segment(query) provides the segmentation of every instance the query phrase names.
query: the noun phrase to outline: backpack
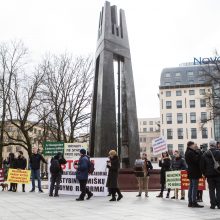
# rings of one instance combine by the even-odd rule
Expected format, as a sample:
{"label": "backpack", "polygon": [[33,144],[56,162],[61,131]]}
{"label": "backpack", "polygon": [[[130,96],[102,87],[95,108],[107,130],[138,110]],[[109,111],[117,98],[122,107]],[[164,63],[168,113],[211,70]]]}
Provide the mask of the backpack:
{"label": "backpack", "polygon": [[92,162],[91,161],[89,157],[87,157],[88,159],[88,173],[89,175],[93,174],[93,173],[95,169],[94,163]]}
{"label": "backpack", "polygon": [[51,161],[50,170],[51,174],[58,174],[60,171],[60,165],[58,160],[56,159],[52,159]]}
{"label": "backpack", "polygon": [[211,150],[209,150],[210,153],[212,157],[214,164],[214,168],[216,172],[220,173],[220,163],[219,162],[215,160],[214,156]]}

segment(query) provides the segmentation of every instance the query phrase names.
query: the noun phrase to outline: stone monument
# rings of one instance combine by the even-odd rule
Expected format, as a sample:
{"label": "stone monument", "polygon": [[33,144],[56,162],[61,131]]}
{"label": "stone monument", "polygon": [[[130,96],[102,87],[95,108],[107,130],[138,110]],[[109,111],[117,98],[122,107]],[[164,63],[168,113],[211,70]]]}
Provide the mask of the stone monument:
{"label": "stone monument", "polygon": [[95,65],[94,89],[93,96],[90,136],[90,155],[96,157],[106,157],[111,149],[116,149],[124,167],[133,167],[134,161],[140,154],[138,127],[136,108],[135,92],[133,78],[131,59],[125,14],[121,8],[118,16],[117,6],[111,6],[109,2],[105,2],[105,6],[101,10],[99,22],[98,35]]}

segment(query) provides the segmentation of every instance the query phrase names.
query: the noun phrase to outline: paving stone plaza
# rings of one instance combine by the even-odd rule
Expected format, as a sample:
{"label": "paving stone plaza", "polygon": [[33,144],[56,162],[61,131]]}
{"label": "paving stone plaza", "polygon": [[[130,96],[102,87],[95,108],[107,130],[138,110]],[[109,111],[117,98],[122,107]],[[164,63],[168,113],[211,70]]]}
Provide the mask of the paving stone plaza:
{"label": "paving stone plaza", "polygon": [[77,202],[75,201],[76,197],[62,195],[58,198],[50,198],[45,189],[43,194],[39,194],[38,192],[32,193],[27,192],[23,194],[19,188],[19,192],[15,193],[11,192],[0,192],[0,220],[47,220],[73,220],[87,219],[94,220],[126,220],[130,219],[135,220],[144,220],[148,219],[161,220],[183,220],[187,219],[198,220],[196,219],[205,220],[220,220],[220,210],[216,209],[214,210],[210,210],[209,199],[207,190],[204,193],[204,202],[205,208],[201,209],[189,208],[187,206],[187,201],[174,200],[168,199],[162,199],[156,198],[157,192],[150,192],[149,198],[141,197],[143,198],[137,198],[135,192],[123,192],[124,198],[119,202],[109,202],[109,197],[94,197],[89,201]]}

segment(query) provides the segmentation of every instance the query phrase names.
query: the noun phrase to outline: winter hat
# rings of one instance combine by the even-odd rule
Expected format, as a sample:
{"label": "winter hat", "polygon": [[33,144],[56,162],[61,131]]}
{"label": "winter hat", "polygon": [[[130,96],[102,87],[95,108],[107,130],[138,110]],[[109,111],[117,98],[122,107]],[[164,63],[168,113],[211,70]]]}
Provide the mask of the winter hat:
{"label": "winter hat", "polygon": [[211,147],[216,147],[216,141],[214,140],[210,140],[209,145]]}
{"label": "winter hat", "polygon": [[80,152],[81,154],[85,155],[86,154],[86,150],[85,149],[81,149]]}

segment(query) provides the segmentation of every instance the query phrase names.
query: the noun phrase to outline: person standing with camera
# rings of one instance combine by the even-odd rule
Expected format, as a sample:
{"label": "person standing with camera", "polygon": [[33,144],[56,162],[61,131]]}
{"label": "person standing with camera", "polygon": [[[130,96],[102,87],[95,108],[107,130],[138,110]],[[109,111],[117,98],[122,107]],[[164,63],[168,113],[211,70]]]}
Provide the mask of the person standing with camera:
{"label": "person standing with camera", "polygon": [[88,179],[90,163],[90,158],[86,155],[86,151],[85,149],[81,149],[80,152],[80,156],[79,160],[77,164],[74,164],[74,168],[75,167],[77,171],[76,172],[76,177],[78,180],[79,181],[81,194],[80,194],[79,198],[76,199],[76,201],[83,201],[86,194],[88,195],[87,200],[89,200],[93,195],[93,193],[89,191],[89,190],[86,186]]}
{"label": "person standing with camera", "polygon": [[118,194],[117,201],[121,200],[123,197],[123,195],[121,193],[119,188],[118,187],[118,172],[120,163],[119,160],[117,153],[115,150],[111,150],[109,153],[110,160],[108,161],[107,162],[107,168],[109,168],[108,176],[107,180],[107,184],[106,187],[108,187],[110,192],[111,192],[112,197],[113,198],[108,201],[116,201],[116,193]]}

